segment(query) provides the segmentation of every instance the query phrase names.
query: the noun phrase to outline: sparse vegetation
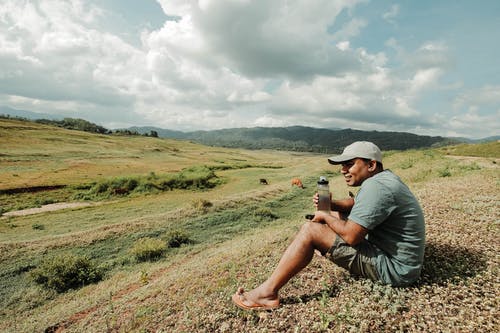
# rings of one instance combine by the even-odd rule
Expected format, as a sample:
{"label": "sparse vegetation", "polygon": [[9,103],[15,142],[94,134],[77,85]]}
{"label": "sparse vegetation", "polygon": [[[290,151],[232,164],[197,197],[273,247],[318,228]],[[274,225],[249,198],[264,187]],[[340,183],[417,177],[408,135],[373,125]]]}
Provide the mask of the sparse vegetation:
{"label": "sparse vegetation", "polygon": [[32,228],[35,230],[44,230],[45,228],[46,227],[42,224],[36,223],[32,225]]}
{"label": "sparse vegetation", "polygon": [[256,218],[267,219],[273,220],[278,218],[278,216],[277,215],[273,213],[271,209],[266,207],[259,207],[254,210],[254,215]]}
{"label": "sparse vegetation", "polygon": [[500,141],[493,141],[488,143],[476,144],[463,144],[444,147],[439,150],[443,152],[448,155],[465,156],[479,157],[494,158],[500,158]]}
{"label": "sparse vegetation", "polygon": [[146,193],[162,191],[169,191],[177,189],[206,189],[214,187],[218,184],[217,177],[213,171],[205,166],[198,166],[187,168],[176,174],[167,174],[162,176],[150,175],[146,177],[121,177],[104,180],[90,185],[88,191],[84,192],[79,192],[74,195],[74,199],[95,200],[109,198],[115,196],[126,196],[133,193]]}
{"label": "sparse vegetation", "polygon": [[70,254],[64,254],[44,259],[37,268],[29,273],[34,282],[48,288],[56,290],[58,292],[64,292],[70,289],[80,288],[84,286],[101,280],[103,276],[103,272],[87,257]]}
{"label": "sparse vegetation", "polygon": [[135,242],[130,252],[136,259],[138,261],[156,260],[162,256],[165,252],[167,248],[166,243],[160,239],[147,237],[145,238],[141,238]]}
{"label": "sparse vegetation", "polygon": [[438,173],[439,176],[442,177],[449,177],[451,176],[451,172],[449,167],[448,166],[444,168],[439,170]]}
{"label": "sparse vegetation", "polygon": [[213,203],[205,199],[198,199],[192,202],[192,207],[197,211],[204,213],[208,212],[208,211],[212,206],[213,208]]}
{"label": "sparse vegetation", "polygon": [[193,242],[193,241],[187,232],[183,230],[172,230],[174,231],[170,231],[167,235],[167,241],[168,247],[173,248],[177,248],[183,245],[184,244],[189,244]]}

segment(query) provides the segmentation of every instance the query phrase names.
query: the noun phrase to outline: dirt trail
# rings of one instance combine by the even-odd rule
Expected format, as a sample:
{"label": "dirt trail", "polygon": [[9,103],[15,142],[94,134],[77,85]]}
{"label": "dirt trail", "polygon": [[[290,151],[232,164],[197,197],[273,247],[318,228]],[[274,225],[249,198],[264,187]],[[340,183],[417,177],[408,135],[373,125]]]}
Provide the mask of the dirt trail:
{"label": "dirt trail", "polygon": [[53,211],[64,209],[73,208],[78,208],[92,206],[96,204],[85,202],[74,202],[72,203],[57,203],[45,205],[41,207],[35,208],[31,208],[22,210],[6,212],[7,213],[2,214],[2,217],[6,217],[23,216]]}

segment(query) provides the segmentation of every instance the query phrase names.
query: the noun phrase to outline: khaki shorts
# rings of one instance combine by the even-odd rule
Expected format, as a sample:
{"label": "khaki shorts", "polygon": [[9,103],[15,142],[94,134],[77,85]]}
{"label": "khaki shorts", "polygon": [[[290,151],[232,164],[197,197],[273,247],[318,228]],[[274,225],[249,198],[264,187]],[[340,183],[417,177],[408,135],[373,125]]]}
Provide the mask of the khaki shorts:
{"label": "khaki shorts", "polygon": [[376,261],[377,253],[381,251],[376,246],[365,240],[354,246],[348,245],[341,237],[337,235],[335,242],[326,255],[329,259],[339,266],[344,268],[350,272],[353,275],[361,276],[376,281],[380,281],[376,266]]}

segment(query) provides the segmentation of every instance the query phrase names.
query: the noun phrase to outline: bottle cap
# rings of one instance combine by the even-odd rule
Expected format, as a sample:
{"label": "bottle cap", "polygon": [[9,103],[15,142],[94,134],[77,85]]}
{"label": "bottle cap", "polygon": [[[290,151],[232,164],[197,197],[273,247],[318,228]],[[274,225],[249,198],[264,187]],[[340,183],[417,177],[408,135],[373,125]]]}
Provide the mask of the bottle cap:
{"label": "bottle cap", "polygon": [[325,178],[327,177],[321,176],[320,177],[318,183],[318,184],[323,185],[325,185],[329,183],[327,179]]}

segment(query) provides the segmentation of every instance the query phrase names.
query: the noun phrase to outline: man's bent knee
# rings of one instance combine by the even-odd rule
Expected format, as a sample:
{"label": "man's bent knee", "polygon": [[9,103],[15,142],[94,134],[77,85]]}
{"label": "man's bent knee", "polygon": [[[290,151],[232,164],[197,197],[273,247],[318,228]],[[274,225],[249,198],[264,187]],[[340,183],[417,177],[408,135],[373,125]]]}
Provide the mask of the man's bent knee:
{"label": "man's bent knee", "polygon": [[322,254],[326,253],[332,246],[336,238],[336,233],[330,228],[325,224],[313,222],[306,222],[302,227],[300,233],[305,237],[311,242],[315,249],[319,250]]}

